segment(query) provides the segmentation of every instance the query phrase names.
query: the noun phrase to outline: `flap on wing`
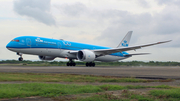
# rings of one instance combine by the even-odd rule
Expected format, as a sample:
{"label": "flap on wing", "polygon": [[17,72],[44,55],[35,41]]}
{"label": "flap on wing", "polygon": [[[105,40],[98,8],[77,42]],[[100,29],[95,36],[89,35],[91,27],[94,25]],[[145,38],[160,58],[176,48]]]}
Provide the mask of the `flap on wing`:
{"label": "flap on wing", "polygon": [[136,54],[127,54],[123,56],[127,56],[140,55],[146,55],[151,53],[138,53]]}

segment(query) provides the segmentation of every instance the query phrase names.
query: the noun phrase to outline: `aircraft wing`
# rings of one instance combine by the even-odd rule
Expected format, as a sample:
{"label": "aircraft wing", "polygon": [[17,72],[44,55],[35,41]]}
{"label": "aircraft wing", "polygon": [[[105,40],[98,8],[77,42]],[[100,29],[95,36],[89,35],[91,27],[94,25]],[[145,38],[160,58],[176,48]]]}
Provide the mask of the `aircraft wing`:
{"label": "aircraft wing", "polygon": [[141,49],[142,47],[146,47],[155,45],[165,43],[172,41],[170,40],[168,41],[164,41],[150,44],[143,45],[137,46],[127,47],[117,48],[107,49],[93,50],[93,51],[97,56],[101,56],[110,54],[118,52],[128,51],[132,50]]}

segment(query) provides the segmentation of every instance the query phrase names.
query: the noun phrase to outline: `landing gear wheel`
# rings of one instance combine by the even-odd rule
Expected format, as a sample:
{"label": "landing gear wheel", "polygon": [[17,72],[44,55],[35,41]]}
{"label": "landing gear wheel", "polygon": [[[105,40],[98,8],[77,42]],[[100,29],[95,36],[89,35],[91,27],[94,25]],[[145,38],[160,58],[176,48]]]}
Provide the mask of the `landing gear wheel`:
{"label": "landing gear wheel", "polygon": [[87,61],[86,66],[89,67],[87,66],[92,67],[90,66],[94,67],[95,65],[96,64],[92,62],[88,63]]}
{"label": "landing gear wheel", "polygon": [[70,64],[71,67],[72,65],[72,63],[68,63]]}
{"label": "landing gear wheel", "polygon": [[72,66],[76,66],[76,63],[72,63]]}
{"label": "landing gear wheel", "polygon": [[67,66],[70,66],[70,63],[68,61]]}
{"label": "landing gear wheel", "polygon": [[74,61],[73,62],[71,58],[69,62],[67,62],[67,66],[76,66],[76,63]]}
{"label": "landing gear wheel", "polygon": [[16,54],[20,56],[18,60],[21,61],[23,61],[22,54],[23,53],[18,53]]}
{"label": "landing gear wheel", "polygon": [[89,63],[86,63],[86,67],[90,66],[89,65]]}
{"label": "landing gear wheel", "polygon": [[92,66],[95,67],[95,63],[92,63]]}
{"label": "landing gear wheel", "polygon": [[23,58],[21,57],[17,60],[22,61],[23,61]]}

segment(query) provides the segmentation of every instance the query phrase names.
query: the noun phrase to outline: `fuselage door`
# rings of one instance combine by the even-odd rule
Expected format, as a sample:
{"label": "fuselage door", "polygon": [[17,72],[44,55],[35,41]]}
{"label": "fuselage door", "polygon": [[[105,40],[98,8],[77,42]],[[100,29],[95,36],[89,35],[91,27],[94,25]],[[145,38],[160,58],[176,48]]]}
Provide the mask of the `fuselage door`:
{"label": "fuselage door", "polygon": [[58,42],[58,48],[61,53],[62,51],[62,46],[61,42]]}
{"label": "fuselage door", "polygon": [[27,46],[31,47],[31,39],[29,38],[26,39]]}
{"label": "fuselage door", "polygon": [[62,47],[62,45],[59,41],[58,43],[58,48],[61,49]]}

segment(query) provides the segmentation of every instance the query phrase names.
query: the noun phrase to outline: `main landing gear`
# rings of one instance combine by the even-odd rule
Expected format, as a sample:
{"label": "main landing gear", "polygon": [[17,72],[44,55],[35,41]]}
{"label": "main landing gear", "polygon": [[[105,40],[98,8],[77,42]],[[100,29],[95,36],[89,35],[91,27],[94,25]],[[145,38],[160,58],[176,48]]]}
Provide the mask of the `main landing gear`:
{"label": "main landing gear", "polygon": [[23,61],[22,54],[23,53],[18,53],[16,54],[20,56],[18,60],[21,61]]}
{"label": "main landing gear", "polygon": [[67,66],[76,66],[76,64],[73,60],[72,62],[72,59],[69,59],[69,62],[67,62]]}
{"label": "main landing gear", "polygon": [[88,63],[87,61],[86,66],[89,67],[87,66],[92,67],[90,66],[94,67],[95,65],[95,63],[94,62],[90,62]]}
{"label": "main landing gear", "polygon": [[[69,66],[76,66],[76,63],[71,59],[69,59],[69,63],[68,61],[66,65]],[[86,65],[86,67],[95,67],[95,63],[93,62],[87,62]]]}

